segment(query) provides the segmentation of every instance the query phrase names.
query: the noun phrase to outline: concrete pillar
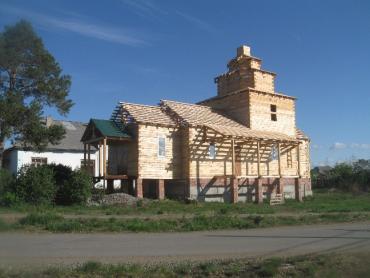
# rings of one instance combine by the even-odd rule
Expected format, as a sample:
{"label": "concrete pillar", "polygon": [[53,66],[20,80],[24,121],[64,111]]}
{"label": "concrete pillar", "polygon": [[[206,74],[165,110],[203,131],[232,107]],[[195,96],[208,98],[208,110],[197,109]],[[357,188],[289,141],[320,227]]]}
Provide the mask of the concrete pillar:
{"label": "concrete pillar", "polygon": [[300,202],[304,201],[303,200],[302,195],[302,189],[301,191],[302,183],[302,179],[300,178],[296,178],[295,181],[295,199]]}
{"label": "concrete pillar", "polygon": [[256,186],[255,193],[256,191],[255,198],[256,203],[261,204],[263,203],[263,179],[261,178],[257,178]]}
{"label": "concrete pillar", "polygon": [[114,192],[114,180],[107,180],[107,193],[109,194]]}
{"label": "concrete pillar", "polygon": [[156,190],[157,194],[157,198],[160,200],[163,200],[165,198],[165,194],[164,181],[163,179],[159,179],[157,182],[157,186]]}
{"label": "concrete pillar", "polygon": [[139,179],[134,180],[136,181],[135,196],[138,198],[143,198],[143,180],[138,178]]}
{"label": "concrete pillar", "polygon": [[231,177],[230,180],[230,185],[231,201],[233,203],[237,203],[238,201],[238,183],[236,178],[235,177]]}
{"label": "concrete pillar", "polygon": [[282,178],[278,178],[278,184],[277,193],[282,194],[284,194],[284,179]]}

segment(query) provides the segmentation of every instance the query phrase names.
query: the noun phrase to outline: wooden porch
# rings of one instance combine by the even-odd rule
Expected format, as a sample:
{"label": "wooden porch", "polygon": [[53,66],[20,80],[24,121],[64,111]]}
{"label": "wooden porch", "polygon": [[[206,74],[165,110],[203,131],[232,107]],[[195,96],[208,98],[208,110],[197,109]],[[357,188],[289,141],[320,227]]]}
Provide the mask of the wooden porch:
{"label": "wooden porch", "polygon": [[[113,121],[92,119],[89,124],[81,140],[84,145],[84,163],[85,167],[95,183],[103,181],[104,189],[107,185],[107,192],[113,192],[114,181],[117,180],[123,181],[135,177],[129,177],[126,172],[116,173],[110,173],[108,165],[109,161],[108,150],[110,145],[123,143],[131,141],[131,137],[120,129]],[[91,155],[93,147],[97,152],[97,172],[95,167],[91,167],[92,163]]]}
{"label": "wooden porch", "polygon": [[[213,178],[225,179],[225,184],[230,180],[230,186],[231,200],[234,204],[238,202],[238,193],[239,187],[237,181],[242,178],[251,178],[257,180],[255,191],[255,201],[259,204],[263,202],[263,179],[270,178],[277,179],[278,183],[276,194],[278,194],[284,198],[284,178],[295,178],[295,199],[302,202],[301,181],[300,148],[299,150],[300,141],[292,138],[282,138],[273,134],[258,132],[259,137],[254,137],[247,134],[240,133],[236,130],[229,131],[227,128],[223,129],[206,126],[202,126],[202,142],[216,142],[229,145],[231,150],[232,151],[225,150],[225,156],[231,157],[231,174],[227,175],[217,175]],[[241,175],[240,170],[237,169],[236,154],[236,149],[241,147],[239,146],[246,146],[247,150],[245,154],[247,156],[251,153],[255,154],[257,158],[257,173],[254,175]],[[272,149],[276,147],[277,155],[278,170],[277,175],[263,175],[261,169],[261,161],[264,156],[266,159],[266,150]],[[296,149],[297,170],[295,175],[286,176],[282,175],[282,160],[281,155],[283,151],[291,150]]]}

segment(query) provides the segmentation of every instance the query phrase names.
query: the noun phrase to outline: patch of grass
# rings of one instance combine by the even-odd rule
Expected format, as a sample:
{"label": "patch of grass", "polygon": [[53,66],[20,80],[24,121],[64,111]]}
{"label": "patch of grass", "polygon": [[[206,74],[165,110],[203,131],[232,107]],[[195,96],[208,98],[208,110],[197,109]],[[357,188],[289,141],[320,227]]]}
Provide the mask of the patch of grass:
{"label": "patch of grass", "polygon": [[52,222],[55,222],[63,220],[63,217],[59,215],[49,212],[45,213],[31,213],[29,214],[25,217],[21,219],[20,219],[19,223],[22,225],[26,225],[41,226],[47,225]]}
{"label": "patch of grass", "polygon": [[22,212],[27,213],[35,212],[39,213],[44,212],[50,212],[56,214],[83,215],[141,215],[145,216],[158,215],[168,215],[166,214],[178,215],[189,214],[187,215],[204,214],[210,215],[215,214],[227,215],[248,214],[255,214],[264,215],[288,212],[291,213],[307,213],[305,212],[318,213],[361,212],[370,212],[370,193],[365,193],[356,195],[349,193],[327,192],[314,192],[313,197],[306,198],[304,202],[300,203],[293,200],[286,200],[286,204],[278,206],[270,206],[267,202],[261,205],[257,205],[253,203],[242,203],[233,204],[214,202],[186,202],[170,200],[144,202],[139,200],[135,206],[122,206],[118,205],[110,206],[100,206],[92,207],[73,205],[75,206],[35,206],[20,204],[10,208],[4,207],[0,207],[0,213]]}
{"label": "patch of grass", "polygon": [[366,214],[321,214],[294,216],[277,216],[272,215],[259,216],[217,215],[213,216],[199,215],[192,218],[156,219],[147,219],[139,218],[127,219],[111,218],[107,219],[91,218],[65,218],[59,215],[47,213],[43,214],[32,213],[19,220],[18,227],[31,230],[44,230],[52,232],[120,232],[124,231],[135,232],[181,232],[228,229],[246,229],[262,227],[272,227],[286,225],[296,225],[307,224],[328,223],[357,221],[370,220],[370,215]]}
{"label": "patch of grass", "polygon": [[362,277],[369,277],[370,271],[370,265],[368,262],[369,253],[361,253],[355,254],[350,253],[346,254],[338,254],[303,256],[285,258],[251,259],[218,260],[203,262],[189,262],[167,263],[145,264],[134,264],[130,263],[122,264],[104,264],[97,262],[87,262],[78,266],[68,267],[51,267],[44,269],[23,270],[21,269],[0,269],[0,273],[1,277],[58,277],[62,278],[67,277],[349,277],[353,278]]}
{"label": "patch of grass", "polygon": [[[55,232],[118,232],[122,231],[143,232],[182,231],[193,231],[227,229],[245,229],[259,227],[269,227],[281,225],[290,225],[343,222],[369,220],[370,216],[370,193],[356,195],[345,193],[321,193],[316,193],[311,197],[306,199],[303,203],[299,203],[294,200],[287,200],[285,204],[280,206],[270,206],[266,203],[259,205],[248,203],[229,204],[225,203],[185,202],[168,200],[145,202],[139,201],[137,206],[132,207],[126,206],[109,206],[95,207],[73,206],[69,207],[35,206],[19,205],[13,208],[0,208],[0,219],[2,213],[27,212],[27,216],[18,222],[6,221],[0,221],[0,231],[18,229],[45,230]],[[121,215],[141,216],[136,218],[118,218]],[[112,217],[103,219],[99,216],[108,217]]]}
{"label": "patch of grass", "polygon": [[287,200],[285,205],[277,209],[281,210],[284,209],[297,212],[301,211],[308,212],[322,213],[327,212],[370,212],[370,194],[368,193],[357,194],[332,192],[318,193],[314,192],[314,195],[305,199],[304,202],[300,203],[293,200]]}
{"label": "patch of grass", "polygon": [[147,203],[140,200],[136,202],[136,206],[113,205],[107,206],[80,206],[76,205],[72,206],[34,206],[25,204],[21,204],[11,207],[0,207],[0,214],[3,213],[19,212],[23,213],[38,212],[51,212],[59,214],[69,214],[74,215],[78,214],[85,215],[145,215],[168,214],[189,214],[210,213],[219,212],[233,214],[269,214],[274,213],[275,209],[267,204],[259,205],[252,203],[244,203],[232,204],[216,202],[187,202],[171,200],[166,200],[158,201],[154,200]]}
{"label": "patch of grass", "polygon": [[256,271],[257,275],[261,277],[271,277],[275,275],[278,271],[278,269],[282,264],[283,260],[280,258],[270,258],[272,259],[268,259],[262,264],[260,266]]}

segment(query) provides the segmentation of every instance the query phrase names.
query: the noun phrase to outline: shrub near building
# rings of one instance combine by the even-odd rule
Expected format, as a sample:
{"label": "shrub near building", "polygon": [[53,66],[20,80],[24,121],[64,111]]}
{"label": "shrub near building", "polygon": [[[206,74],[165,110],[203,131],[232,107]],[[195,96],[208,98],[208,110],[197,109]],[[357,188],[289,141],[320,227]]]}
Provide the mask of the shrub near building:
{"label": "shrub near building", "polygon": [[14,186],[15,178],[9,171],[0,168],[0,204],[7,205],[8,205],[15,202],[15,198],[16,198],[14,193],[10,192],[11,188]]}
{"label": "shrub near building", "polygon": [[14,193],[19,200],[24,202],[36,205],[43,205],[52,203],[55,197],[56,191],[57,189],[53,171],[50,167],[46,165],[36,167],[34,166],[26,166],[21,169],[16,181],[14,189]]}
{"label": "shrub near building", "polygon": [[9,171],[0,168],[0,195],[7,191],[7,188],[11,187],[14,181],[14,177]]}
{"label": "shrub near building", "polygon": [[92,181],[90,177],[84,172],[78,169],[73,171],[70,167],[52,164],[51,165],[33,166],[26,166],[21,169],[16,179],[10,174],[4,170],[0,171],[0,197],[1,204],[6,206],[13,205],[17,203],[26,203],[36,205],[48,205],[52,204],[63,205],[84,204],[91,195]]}
{"label": "shrub near building", "polygon": [[74,171],[69,167],[59,164],[60,165],[50,165],[51,168],[54,169],[54,175],[56,183],[57,189],[55,200],[56,205],[63,205],[84,204],[91,195],[92,183],[91,177],[86,173],[78,169]]}

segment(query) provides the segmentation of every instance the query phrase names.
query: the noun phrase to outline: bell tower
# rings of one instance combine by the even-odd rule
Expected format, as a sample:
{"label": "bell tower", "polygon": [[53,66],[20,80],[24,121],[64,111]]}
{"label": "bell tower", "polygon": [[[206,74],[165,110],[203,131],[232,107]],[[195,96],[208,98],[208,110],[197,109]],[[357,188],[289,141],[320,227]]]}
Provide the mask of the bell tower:
{"label": "bell tower", "polygon": [[243,45],[237,48],[237,54],[235,58],[231,59],[227,65],[229,71],[215,78],[215,82],[217,85],[217,96],[224,96],[232,93],[250,88],[268,92],[274,92],[274,85],[275,73],[269,72],[261,69],[261,59],[252,56],[250,47]]}

